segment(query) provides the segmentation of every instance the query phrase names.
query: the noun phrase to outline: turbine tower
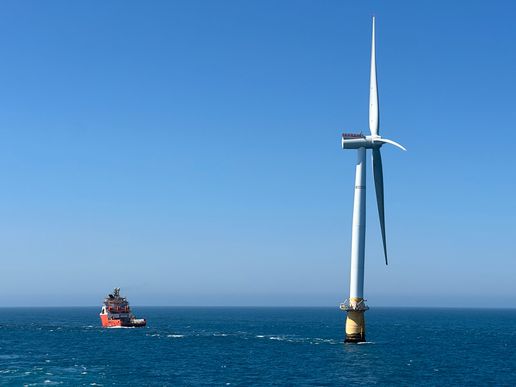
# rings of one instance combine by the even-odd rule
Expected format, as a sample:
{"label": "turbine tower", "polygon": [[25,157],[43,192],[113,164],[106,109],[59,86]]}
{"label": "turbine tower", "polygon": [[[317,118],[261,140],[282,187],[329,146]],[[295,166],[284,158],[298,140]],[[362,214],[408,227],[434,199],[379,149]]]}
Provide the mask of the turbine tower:
{"label": "turbine tower", "polygon": [[343,133],[342,138],[342,149],[357,149],[357,155],[352,226],[351,266],[350,277],[350,297],[341,305],[341,309],[347,312],[346,327],[346,342],[365,342],[365,325],[364,312],[369,309],[365,303],[364,294],[365,229],[366,211],[366,149],[372,149],[373,172],[385,260],[387,265],[387,253],[385,227],[383,175],[382,164],[380,149],[383,144],[390,144],[406,150],[403,146],[391,140],[383,138],[379,135],[379,113],[376,71],[375,46],[375,19],[373,16],[372,25],[372,36],[371,59],[369,115],[369,123],[370,135]]}

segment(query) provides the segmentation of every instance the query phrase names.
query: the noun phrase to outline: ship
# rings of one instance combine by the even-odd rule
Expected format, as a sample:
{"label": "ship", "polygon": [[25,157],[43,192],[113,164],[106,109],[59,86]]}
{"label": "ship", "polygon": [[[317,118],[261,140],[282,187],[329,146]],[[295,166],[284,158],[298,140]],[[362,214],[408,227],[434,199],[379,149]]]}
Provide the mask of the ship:
{"label": "ship", "polygon": [[125,297],[120,296],[120,288],[115,288],[112,294],[109,294],[105,299],[100,314],[102,326],[107,328],[124,327],[142,327],[146,326],[146,320],[144,319],[136,318],[132,313],[129,303]]}

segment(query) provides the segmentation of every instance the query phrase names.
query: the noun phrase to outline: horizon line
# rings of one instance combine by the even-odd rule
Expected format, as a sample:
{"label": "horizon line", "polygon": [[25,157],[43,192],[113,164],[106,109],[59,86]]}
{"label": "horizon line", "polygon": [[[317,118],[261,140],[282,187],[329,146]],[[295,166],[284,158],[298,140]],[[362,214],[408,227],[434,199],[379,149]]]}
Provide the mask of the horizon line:
{"label": "horizon line", "polygon": [[[300,309],[305,308],[334,309],[340,309],[336,306],[306,305],[208,305],[132,305],[131,308],[210,308],[214,309],[219,308],[271,308],[278,309],[283,308]],[[387,306],[374,306],[369,308],[376,309],[461,309],[482,310],[486,309],[493,310],[509,310],[516,309],[516,306],[484,306],[480,307],[474,306],[418,306],[414,305],[404,306]],[[99,308],[102,306],[94,305],[20,305],[11,305],[13,306],[0,305],[0,309],[17,308],[21,309],[26,308]]]}

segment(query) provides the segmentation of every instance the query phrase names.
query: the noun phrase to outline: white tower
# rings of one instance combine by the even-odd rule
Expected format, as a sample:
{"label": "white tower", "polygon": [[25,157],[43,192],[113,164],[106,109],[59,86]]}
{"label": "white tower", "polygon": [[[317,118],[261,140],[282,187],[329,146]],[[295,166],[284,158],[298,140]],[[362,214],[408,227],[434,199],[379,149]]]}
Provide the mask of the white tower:
{"label": "white tower", "polygon": [[342,134],[342,149],[356,149],[357,153],[352,230],[351,264],[350,277],[350,292],[349,299],[341,305],[341,309],[347,311],[346,328],[346,342],[365,342],[365,324],[364,313],[368,308],[365,303],[364,294],[365,235],[366,205],[366,149],[372,149],[373,171],[385,260],[387,265],[387,255],[385,231],[383,181],[383,173],[380,149],[385,142],[406,150],[401,145],[393,141],[382,138],[379,134],[379,109],[376,70],[375,45],[375,20],[373,16],[372,31],[370,90],[369,121],[370,136],[365,136],[361,134]]}

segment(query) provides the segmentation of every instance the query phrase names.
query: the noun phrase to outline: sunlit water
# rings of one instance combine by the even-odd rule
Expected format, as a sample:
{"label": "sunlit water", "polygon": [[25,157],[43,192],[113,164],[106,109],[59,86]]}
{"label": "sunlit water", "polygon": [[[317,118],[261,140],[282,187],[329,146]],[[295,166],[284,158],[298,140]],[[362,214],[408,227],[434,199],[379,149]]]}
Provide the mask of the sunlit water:
{"label": "sunlit water", "polygon": [[359,345],[343,344],[345,314],[334,308],[136,308],[134,313],[148,319],[148,327],[136,329],[102,329],[98,316],[99,308],[0,308],[0,385],[220,385],[312,385],[317,386],[359,384],[402,385],[516,385],[516,310],[426,309],[401,309],[373,308],[366,313],[369,342]]}

